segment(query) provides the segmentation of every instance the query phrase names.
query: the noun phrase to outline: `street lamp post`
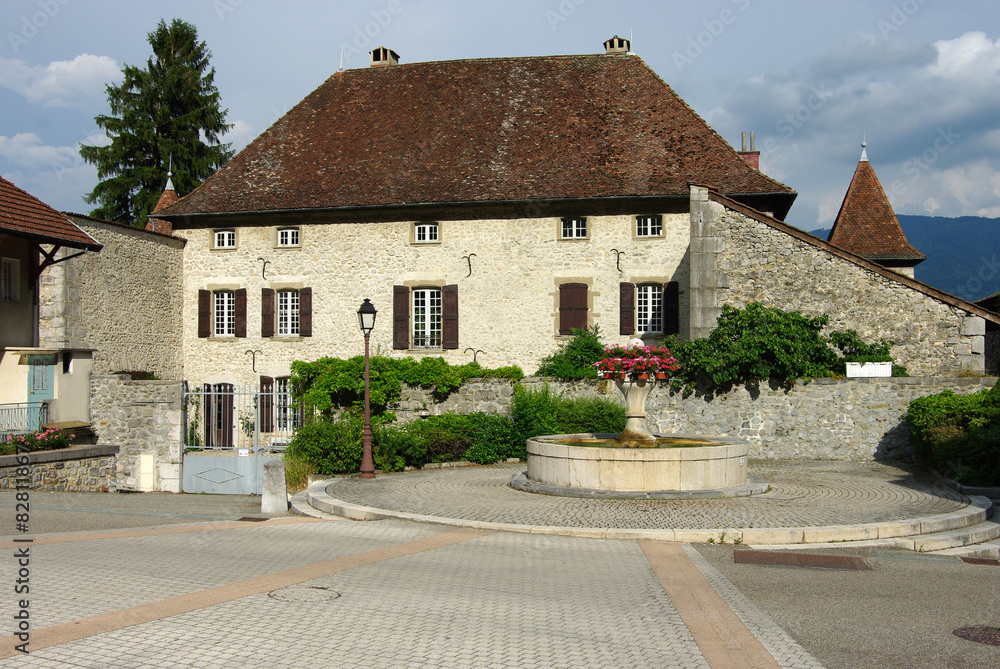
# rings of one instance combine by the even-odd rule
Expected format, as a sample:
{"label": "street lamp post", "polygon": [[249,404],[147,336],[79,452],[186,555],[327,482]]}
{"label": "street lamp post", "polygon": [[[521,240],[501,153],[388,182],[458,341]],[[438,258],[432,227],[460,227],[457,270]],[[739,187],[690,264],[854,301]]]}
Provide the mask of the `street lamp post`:
{"label": "street lamp post", "polygon": [[364,371],[364,414],[363,437],[362,441],[363,451],[360,473],[360,479],[375,479],[374,467],[372,455],[372,439],[370,423],[369,369],[369,345],[370,333],[374,326],[377,311],[368,298],[365,298],[357,313],[359,318],[360,327],[364,335],[365,348]]}

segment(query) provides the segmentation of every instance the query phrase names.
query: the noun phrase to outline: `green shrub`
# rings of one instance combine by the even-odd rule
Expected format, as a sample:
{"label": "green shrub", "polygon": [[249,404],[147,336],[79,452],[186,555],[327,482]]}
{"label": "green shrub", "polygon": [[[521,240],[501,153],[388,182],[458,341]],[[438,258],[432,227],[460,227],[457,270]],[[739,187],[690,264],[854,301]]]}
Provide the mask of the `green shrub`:
{"label": "green shrub", "polygon": [[290,491],[295,492],[303,490],[308,486],[308,476],[316,472],[316,468],[315,463],[300,456],[290,455],[287,451],[282,458],[285,466],[286,488]]}
{"label": "green shrub", "polygon": [[556,432],[561,434],[574,433],[618,433],[624,429],[626,421],[624,405],[612,402],[602,397],[586,397],[570,399],[560,398],[556,399]]}
{"label": "green shrub", "polygon": [[514,425],[515,439],[523,444],[530,437],[547,434],[557,434],[556,405],[556,399],[547,385],[540,390],[530,390],[521,385],[517,385],[514,389],[510,410],[510,415]]}
{"label": "green shrub", "polygon": [[965,395],[957,395],[948,390],[938,394],[916,399],[908,406],[907,419],[911,426],[914,447],[920,461],[926,466],[932,467],[966,485],[1000,485],[1000,395],[1000,384],[989,390]]}
{"label": "green shrub", "polygon": [[477,413],[471,416],[474,425],[473,444],[465,453],[464,459],[479,464],[489,464],[515,457],[522,459],[526,457],[524,443],[517,444],[514,426],[510,418],[504,415]]}
{"label": "green shrub", "polygon": [[337,420],[318,420],[299,427],[293,436],[286,452],[286,457],[313,462],[318,474],[330,475],[357,472],[360,468],[362,453],[362,419],[349,415]]}
{"label": "green shrub", "polygon": [[604,357],[603,344],[600,338],[598,326],[594,325],[592,329],[572,329],[573,338],[559,347],[557,351],[542,359],[540,366],[536,374],[540,376],[548,376],[568,380],[597,378],[597,371],[593,364],[599,361]]}

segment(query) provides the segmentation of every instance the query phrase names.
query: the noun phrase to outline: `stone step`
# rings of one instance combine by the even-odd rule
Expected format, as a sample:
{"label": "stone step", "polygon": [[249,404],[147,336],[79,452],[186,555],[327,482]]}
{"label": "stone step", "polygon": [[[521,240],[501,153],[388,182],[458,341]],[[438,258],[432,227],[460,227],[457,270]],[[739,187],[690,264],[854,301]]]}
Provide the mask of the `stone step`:
{"label": "stone step", "polygon": [[950,555],[962,557],[976,557],[1000,559],[1000,537],[989,541],[964,546],[945,549],[935,552],[936,555]]}
{"label": "stone step", "polygon": [[1000,521],[991,519],[976,525],[961,529],[915,537],[915,550],[922,552],[936,552],[949,549],[967,547],[1000,538]]}

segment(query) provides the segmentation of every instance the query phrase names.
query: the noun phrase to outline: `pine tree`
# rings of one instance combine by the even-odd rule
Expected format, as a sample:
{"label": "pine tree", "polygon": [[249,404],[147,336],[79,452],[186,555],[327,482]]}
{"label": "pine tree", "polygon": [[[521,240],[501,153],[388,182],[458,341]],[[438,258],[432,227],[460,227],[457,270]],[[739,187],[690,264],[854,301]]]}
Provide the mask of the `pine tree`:
{"label": "pine tree", "polygon": [[198,42],[196,27],[175,17],[168,27],[163,19],[147,37],[153,52],[144,69],[126,64],[122,85],[105,87],[112,114],[96,116],[95,120],[112,141],[107,146],[80,146],[80,154],[86,162],[96,165],[100,181],[85,199],[90,204],[100,204],[90,214],[96,217],[143,227],[167,182],[168,162],[172,173],[172,182],[178,195],[186,195],[233,156],[230,145],[221,143],[221,136],[233,126],[226,123],[226,110],[220,109],[220,96],[214,84],[215,69],[208,64],[211,54],[204,41]]}

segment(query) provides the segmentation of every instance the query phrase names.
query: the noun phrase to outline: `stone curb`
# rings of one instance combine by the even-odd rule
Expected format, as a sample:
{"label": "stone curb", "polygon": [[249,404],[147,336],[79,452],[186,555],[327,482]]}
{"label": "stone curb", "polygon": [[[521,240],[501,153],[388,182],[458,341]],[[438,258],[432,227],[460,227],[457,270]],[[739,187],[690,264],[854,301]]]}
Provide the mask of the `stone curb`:
{"label": "stone curb", "polygon": [[725,542],[798,548],[821,544],[830,544],[834,547],[861,547],[866,544],[916,549],[914,535],[952,530],[975,525],[987,519],[992,512],[992,502],[984,497],[969,497],[967,507],[949,513],[907,520],[882,523],[785,528],[648,529],[604,528],[587,528],[527,525],[447,518],[387,510],[348,503],[330,496],[325,491],[330,481],[320,481],[311,486],[302,494],[309,506],[329,514],[354,520],[375,520],[394,519],[484,530],[556,535],[604,539],[645,539],[691,543]]}
{"label": "stone curb", "polygon": [[40,464],[53,462],[68,461],[115,455],[119,452],[119,445],[89,445],[53,450],[28,452],[28,453],[4,455],[0,456],[0,468],[13,467],[17,465],[17,458],[28,455],[28,464]]}

